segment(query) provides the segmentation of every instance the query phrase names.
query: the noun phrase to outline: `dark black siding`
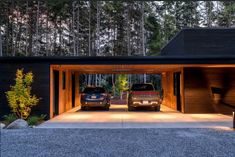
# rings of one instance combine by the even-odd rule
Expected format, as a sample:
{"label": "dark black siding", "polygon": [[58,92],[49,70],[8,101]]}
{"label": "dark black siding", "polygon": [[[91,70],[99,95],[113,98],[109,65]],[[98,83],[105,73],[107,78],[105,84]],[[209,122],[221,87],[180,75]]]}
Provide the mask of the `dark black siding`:
{"label": "dark black siding", "polygon": [[40,102],[39,102],[38,106],[35,106],[32,111],[32,114],[46,114],[49,118],[50,108],[50,67],[48,63],[25,63],[21,64],[17,63],[18,64],[10,63],[11,64],[4,63],[0,63],[0,113],[1,119],[3,115],[11,113],[10,112],[10,110],[7,104],[7,100],[6,97],[5,92],[9,90],[10,85],[14,85],[15,81],[14,82],[16,70],[19,69],[23,68],[25,73],[26,72],[32,71],[34,75],[34,82],[32,86],[32,93],[41,98]]}
{"label": "dark black siding", "polygon": [[235,29],[216,29],[203,28],[199,29],[185,29],[183,30],[165,46],[162,50],[162,55],[173,56],[194,56],[211,55],[209,56],[219,55],[223,56],[230,55],[235,55]]}
{"label": "dark black siding", "polygon": [[176,36],[169,42],[167,44],[161,51],[161,55],[164,56],[176,56],[174,55],[178,56],[181,55],[179,56],[183,56],[184,52],[184,31],[180,31],[177,35],[176,33]]}

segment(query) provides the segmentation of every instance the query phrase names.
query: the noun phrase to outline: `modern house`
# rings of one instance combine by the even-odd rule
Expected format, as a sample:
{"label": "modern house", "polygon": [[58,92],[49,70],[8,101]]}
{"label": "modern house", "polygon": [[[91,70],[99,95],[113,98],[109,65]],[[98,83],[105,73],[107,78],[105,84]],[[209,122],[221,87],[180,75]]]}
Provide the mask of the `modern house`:
{"label": "modern house", "polygon": [[0,116],[9,113],[5,92],[9,90],[10,85],[14,84],[15,73],[17,69],[22,68],[26,71],[32,71],[35,77],[33,87],[33,91],[38,97],[42,98],[38,106],[34,108],[33,113],[47,114],[49,118],[67,111],[79,104],[79,74],[96,74],[104,73],[109,74],[114,73],[141,74],[145,73],[152,74],[162,74],[163,102],[163,104],[175,110],[185,113],[214,113],[231,114],[235,107],[235,29],[218,29],[198,28],[196,29],[184,29],[177,34],[161,51],[161,56],[153,57],[60,57],[0,57]]}

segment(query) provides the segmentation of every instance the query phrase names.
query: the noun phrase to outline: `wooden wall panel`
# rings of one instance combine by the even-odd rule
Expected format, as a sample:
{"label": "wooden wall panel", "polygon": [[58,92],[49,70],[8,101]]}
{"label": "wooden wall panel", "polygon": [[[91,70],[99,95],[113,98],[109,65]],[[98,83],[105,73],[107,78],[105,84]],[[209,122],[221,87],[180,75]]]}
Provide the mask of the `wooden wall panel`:
{"label": "wooden wall panel", "polygon": [[65,111],[67,111],[71,109],[72,107],[72,76],[71,71],[67,70],[66,71],[66,94],[65,92],[66,98],[66,104]]}
{"label": "wooden wall panel", "polygon": [[180,89],[181,103],[181,112],[185,113],[185,94],[184,79],[184,70],[182,67],[181,71],[180,82]]}
{"label": "wooden wall panel", "polygon": [[63,72],[65,71],[59,70],[59,114],[63,113],[65,110],[65,90],[63,88]]}
{"label": "wooden wall panel", "polygon": [[[72,74],[70,70],[59,70],[59,114],[63,113],[71,109],[72,109]],[[63,89],[63,72],[65,72],[66,79],[65,80],[65,89]]]}
{"label": "wooden wall panel", "polygon": [[[70,70],[60,69],[55,69],[59,71],[59,89],[59,114],[63,113],[71,109],[72,109],[72,72]],[[50,117],[53,117],[53,101],[54,89],[53,84],[54,86],[53,73],[53,67],[51,67],[51,77],[50,84],[51,82],[50,91],[51,96],[50,103]],[[63,75],[64,71],[66,76],[65,83],[65,89],[63,89]],[[77,93],[78,95],[80,94],[78,93]]]}
{"label": "wooden wall panel", "polygon": [[19,69],[23,68],[25,73],[26,72],[32,71],[34,75],[34,81],[32,85],[32,93],[41,98],[39,102],[38,106],[33,107],[32,112],[32,114],[36,114],[40,115],[41,114],[45,114],[49,117],[46,118],[50,118],[50,67],[48,63],[26,63],[22,64],[10,63],[12,64],[4,63],[0,63],[0,113],[0,117],[1,119],[3,115],[11,113],[10,112],[5,94],[5,92],[9,90],[10,89],[10,85],[14,85],[15,81],[14,82],[16,70]]}
{"label": "wooden wall panel", "polygon": [[[218,113],[231,114],[231,112],[235,106],[235,68],[185,68],[184,70],[185,102],[185,113]],[[215,101],[217,96],[212,93],[211,87],[215,87],[221,89],[221,96],[220,94],[221,99],[219,101]]]}
{"label": "wooden wall panel", "polygon": [[75,106],[80,106],[80,91],[79,84],[80,86],[79,81],[79,73],[77,72],[75,72]]}
{"label": "wooden wall panel", "polygon": [[162,74],[162,81],[163,95],[164,93],[163,98],[163,104],[168,107],[176,110],[177,109],[176,104],[176,97],[174,95],[173,86],[174,88],[173,83],[173,72],[166,72]]}
{"label": "wooden wall panel", "polygon": [[53,69],[54,68],[50,67],[50,118],[53,118],[53,111],[54,97],[54,80]]}

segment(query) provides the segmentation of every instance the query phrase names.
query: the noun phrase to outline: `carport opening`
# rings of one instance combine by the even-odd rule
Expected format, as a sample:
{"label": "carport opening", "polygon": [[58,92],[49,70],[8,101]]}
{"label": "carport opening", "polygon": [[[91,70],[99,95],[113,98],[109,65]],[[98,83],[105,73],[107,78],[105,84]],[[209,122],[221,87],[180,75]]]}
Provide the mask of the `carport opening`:
{"label": "carport opening", "polygon": [[[80,100],[81,94],[85,87],[90,86],[95,86],[104,87],[106,91],[112,93],[111,104],[111,109],[118,108],[120,109],[122,107],[125,111],[127,107],[128,90],[133,84],[138,83],[151,83],[158,92],[163,100],[162,103],[165,112],[167,107],[171,111],[182,111],[181,94],[182,90],[181,85],[181,70],[174,67],[168,68],[162,66],[156,65],[51,65],[51,109],[53,108],[51,117],[58,115],[69,110],[73,108],[78,108],[81,104]],[[125,90],[120,88],[120,81],[126,81],[127,85]]]}

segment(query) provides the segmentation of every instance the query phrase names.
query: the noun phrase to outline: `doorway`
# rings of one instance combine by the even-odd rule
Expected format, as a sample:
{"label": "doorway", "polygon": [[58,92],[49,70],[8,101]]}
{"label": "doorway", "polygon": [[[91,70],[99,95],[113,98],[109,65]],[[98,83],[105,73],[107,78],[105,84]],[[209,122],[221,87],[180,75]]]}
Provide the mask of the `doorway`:
{"label": "doorway", "polygon": [[75,75],[73,72],[72,77],[72,107],[75,107],[75,88],[76,90],[75,85],[76,87],[75,82]]}
{"label": "doorway", "polygon": [[53,98],[54,102],[53,111],[53,116],[55,116],[59,114],[59,71],[55,70],[53,71],[54,81],[54,100]]}
{"label": "doorway", "polygon": [[181,73],[179,72],[175,72],[174,75],[174,94],[176,97],[176,101],[177,111],[180,111],[180,113],[182,109],[181,106],[181,102],[180,87],[180,79]]}

